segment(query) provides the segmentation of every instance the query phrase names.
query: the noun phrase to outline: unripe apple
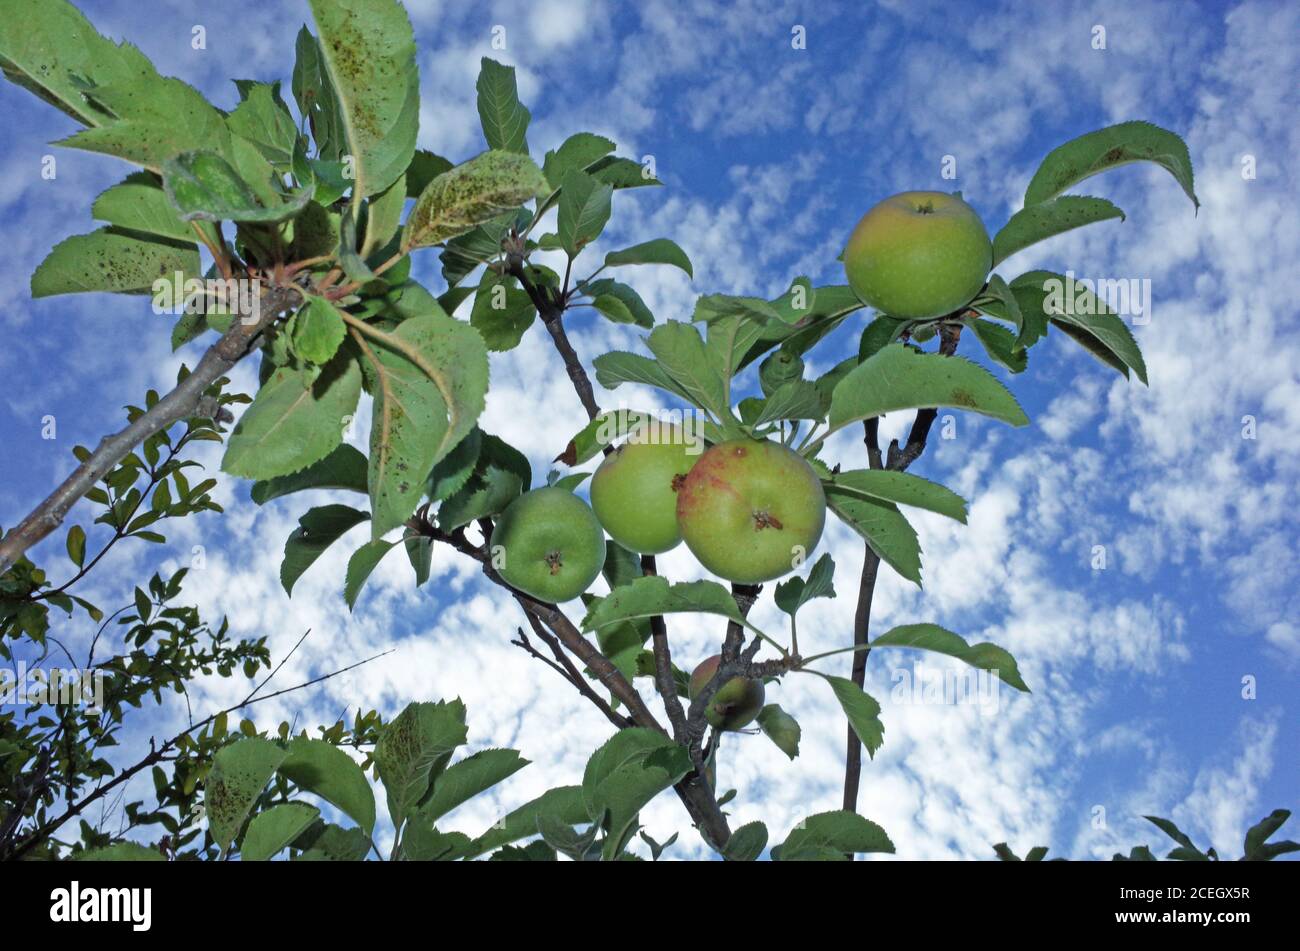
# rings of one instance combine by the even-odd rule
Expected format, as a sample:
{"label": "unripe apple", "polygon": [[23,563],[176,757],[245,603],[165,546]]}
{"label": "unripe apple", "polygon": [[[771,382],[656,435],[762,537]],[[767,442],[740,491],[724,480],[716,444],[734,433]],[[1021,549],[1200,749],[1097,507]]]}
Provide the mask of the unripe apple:
{"label": "unripe apple", "polygon": [[817,546],[824,526],[826,506],[823,490],[817,475],[802,457],[777,442],[741,439],[715,444],[698,459],[682,484],[677,497],[677,520],[688,548],[706,569],[718,576],[736,583],[755,584],[785,575],[801,564]]}
{"label": "unripe apple", "polygon": [[[760,681],[738,677],[733,677],[717,689],[706,708],[705,714],[707,722],[716,729],[730,731],[739,730],[752,722],[763,708],[765,700],[765,687]],[[692,701],[712,679],[721,661],[721,655],[713,655],[698,665],[692,673],[689,681],[688,694]]]}
{"label": "unripe apple", "polygon": [[531,491],[514,500],[499,517],[491,536],[490,549],[493,565],[507,583],[533,598],[550,603],[559,603],[575,598],[588,589],[600,573],[605,560],[606,544],[601,526],[589,506],[567,489],[556,486]]}
{"label": "unripe apple", "polygon": [[686,475],[700,455],[697,445],[689,444],[678,426],[657,426],[635,430],[625,443],[604,459],[592,479],[590,489],[592,508],[608,535],[629,550],[644,554],[658,554],[674,548],[682,540],[676,516],[677,491]]}
{"label": "unripe apple", "polygon": [[983,286],[992,265],[992,242],[976,211],[957,195],[928,191],[904,192],[885,199],[867,212],[855,228],[844,251],[843,259],[848,282],[862,301],[887,314],[900,318],[927,319],[950,313],[972,300]]}

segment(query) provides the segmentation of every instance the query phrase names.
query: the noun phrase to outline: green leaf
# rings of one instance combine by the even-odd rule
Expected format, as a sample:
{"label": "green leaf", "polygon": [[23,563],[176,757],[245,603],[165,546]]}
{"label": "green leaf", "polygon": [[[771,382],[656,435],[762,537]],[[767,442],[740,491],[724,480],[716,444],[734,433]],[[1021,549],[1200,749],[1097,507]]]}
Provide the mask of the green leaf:
{"label": "green leaf", "polygon": [[386,791],[389,813],[395,828],[400,830],[404,821],[427,792],[435,765],[465,742],[467,734],[463,704],[457,702],[411,703],[393,720],[383,728],[374,751],[374,761]]}
{"label": "green leaf", "polygon": [[620,409],[599,414],[570,440],[566,448],[555,460],[571,467],[585,463],[599,454],[607,447],[654,418],[650,413]]}
{"label": "green leaf", "polygon": [[545,814],[557,821],[572,825],[585,821],[588,817],[581,786],[566,786],[552,789],[535,799],[519,807],[504,817],[485,833],[472,841],[463,857],[467,859],[476,857],[513,841],[538,834],[538,816]]}
{"label": "green leaf", "polygon": [[309,123],[319,156],[324,160],[337,161],[348,145],[340,104],[327,68],[319,41],[303,26],[297,36],[295,45],[296,57],[291,84],[292,92],[301,114]]}
{"label": "green leaf", "polygon": [[900,410],[949,406],[970,410],[1018,426],[1027,425],[1028,419],[1011,393],[986,370],[960,357],[920,352],[901,344],[892,344],[883,348],[840,381],[833,391],[829,421],[832,432],[854,422]]}
{"label": "green leaf", "polygon": [[593,298],[593,306],[607,318],[617,323],[630,323],[648,329],[654,326],[655,320],[654,316],[638,293],[629,286],[611,279],[602,279],[582,285],[582,291]]}
{"label": "green leaf", "polygon": [[596,371],[597,381],[607,389],[613,389],[623,383],[635,383],[653,386],[679,397],[688,403],[694,401],[685,388],[677,383],[658,362],[645,356],[624,351],[613,351],[595,357],[592,362]]}
{"label": "green leaf", "polygon": [[897,503],[932,511],[965,524],[967,519],[966,503],[962,497],[941,485],[908,473],[885,470],[864,469],[834,473],[827,484],[828,488],[833,487],[848,495]]}
{"label": "green leaf", "polygon": [[477,108],[484,134],[489,148],[527,154],[526,132],[531,117],[529,111],[519,102],[514,67],[505,66],[484,56],[476,84],[477,96]]}
{"label": "green leaf", "polygon": [[615,266],[635,264],[663,264],[678,267],[693,279],[693,269],[688,256],[677,244],[669,239],[662,238],[649,241],[618,251],[607,253],[604,262],[606,266]]}
{"label": "green leaf", "polygon": [[1006,328],[986,320],[975,319],[967,321],[967,326],[970,327],[990,358],[1014,373],[1023,372],[1027,366],[1027,351],[1017,346],[1016,334]]}
{"label": "green leaf", "polygon": [[344,598],[350,610],[354,609],[360,591],[379,562],[396,546],[397,542],[380,539],[366,543],[355,551],[349,560],[345,577]]}
{"label": "green leaf", "polygon": [[488,349],[497,352],[509,351],[518,345],[536,317],[536,308],[528,294],[517,286],[514,279],[496,274],[489,270],[485,272],[475,297],[469,323],[481,334]]}
{"label": "green leaf", "polygon": [[734,831],[723,849],[723,855],[726,860],[746,862],[755,861],[760,857],[767,844],[768,838],[767,828],[762,822],[754,821],[741,826]]}
{"label": "green leaf", "polygon": [[307,489],[337,489],[365,493],[367,489],[367,461],[365,456],[352,445],[341,444],[321,460],[296,473],[254,483],[251,490],[252,501],[259,505],[283,496]]}
{"label": "green leaf", "polygon": [[826,413],[826,406],[821,389],[814,383],[800,379],[796,379],[783,384],[764,400],[761,411],[752,425],[758,426],[778,420],[794,420],[798,419],[821,420]]}
{"label": "green leaf", "polygon": [[148,293],[159,279],[174,282],[178,273],[182,282],[201,273],[196,247],[168,241],[153,241],[105,227],[89,234],[69,237],[55,246],[32,275],[30,289],[33,299],[61,294],[103,291],[119,293]]}
{"label": "green leaf", "polygon": [[244,737],[216,752],[204,786],[204,805],[213,841],[224,855],[238,833],[251,807],[285,757],[285,751],[273,742],[255,737]]}
{"label": "green leaf", "polygon": [[111,862],[158,861],[166,861],[165,856],[156,848],[151,848],[135,842],[123,841],[98,848],[85,850],[69,857],[73,860],[86,862],[105,861]]}
{"label": "green leaf", "polygon": [[615,190],[636,187],[662,185],[661,181],[648,174],[648,167],[630,159],[613,156],[608,156],[587,167],[590,174],[600,182],[611,185]]}
{"label": "green leaf", "polygon": [[372,196],[367,203],[365,235],[359,254],[363,259],[368,258],[378,250],[385,247],[399,230],[407,196],[405,179],[405,175],[399,175],[398,179],[381,193]]}
{"label": "green leaf", "polygon": [[[835,676],[823,675],[830,684],[854,732],[866,748],[872,758],[883,742],[884,726],[879,717],[880,709],[878,702],[849,679]],[[854,851],[866,851],[864,848]]]}
{"label": "green leaf", "polygon": [[568,824],[559,821],[545,812],[537,817],[538,830],[544,842],[553,849],[575,861],[587,861],[596,839],[601,830],[599,823],[592,823],[586,832],[580,834]]}
{"label": "green leaf", "polygon": [[873,649],[880,647],[899,647],[927,650],[953,657],[977,668],[991,671],[1006,683],[1023,692],[1030,692],[1020,674],[1015,660],[1010,653],[998,646],[987,642],[971,645],[958,635],[935,624],[910,624],[896,627],[874,639],[871,643]]}
{"label": "green leaf", "polygon": [[1248,860],[1255,859],[1261,855],[1267,841],[1289,818],[1291,814],[1289,810],[1277,809],[1247,831],[1244,842],[1244,857]]}
{"label": "green leaf", "polygon": [[293,319],[292,342],[294,353],[302,359],[315,364],[326,364],[337,352],[346,334],[346,329],[343,319],[333,304],[324,298],[311,296]]}
{"label": "green leaf", "polygon": [[815,598],[836,598],[833,583],[835,564],[830,554],[823,554],[813,566],[806,578],[795,576],[777,585],[774,594],[774,601],[782,611],[794,617],[801,606]]}
{"label": "green leaf", "polygon": [[723,421],[731,416],[727,396],[728,379],[724,378],[723,372],[710,356],[698,331],[692,324],[671,320],[654,328],[647,341],[647,345],[663,370],[689,398],[691,402]]}
{"label": "green leaf", "polygon": [[300,861],[329,861],[352,862],[361,861],[372,846],[363,831],[354,827],[345,829],[337,825],[321,823],[315,830],[308,829],[293,845],[304,850],[296,858]]}
{"label": "green leaf", "polygon": [[1145,385],[1148,372],[1140,350],[1127,326],[1088,285],[1069,276],[1047,271],[1032,271],[1015,278],[1011,283],[1027,322],[1031,314],[1042,321],[1048,321],[1081,344],[1092,354],[1127,377],[1130,368]]}
{"label": "green leaf", "polygon": [[288,846],[319,817],[320,812],[316,807],[300,803],[290,802],[276,805],[254,816],[249,825],[240,849],[241,861],[266,861]]}
{"label": "green leaf", "polygon": [[582,623],[582,631],[589,632],[620,622],[672,613],[706,613],[720,615],[732,621],[749,626],[741,614],[730,592],[718,582],[701,581],[670,584],[666,579],[656,576],[645,576],[619,586],[591,607]]}
{"label": "green leaf", "polygon": [[68,556],[75,566],[79,568],[83,566],[85,557],[86,537],[84,530],[80,525],[73,525],[69,530],[66,537],[66,548]]}
{"label": "green leaf", "polygon": [[792,760],[798,756],[801,730],[796,720],[776,704],[767,704],[760,712],[757,719],[758,724],[763,733],[784,753]]}
{"label": "green leaf", "polygon": [[579,170],[570,170],[564,177],[558,206],[557,233],[562,246],[569,258],[574,258],[587,245],[598,237],[610,217],[612,186],[598,181],[590,175]]}
{"label": "green leaf", "polygon": [[993,239],[993,263],[994,267],[1015,253],[1043,240],[1088,224],[1115,218],[1125,219],[1123,211],[1106,199],[1075,196],[1062,196],[1035,204],[1029,204],[1013,216]]}
{"label": "green leaf", "polygon": [[265,480],[297,472],[324,458],[341,443],[343,432],[358,403],[361,387],[361,372],[356,362],[348,353],[341,353],[325,367],[277,368],[262,387],[231,433],[222,462],[223,471],[246,478]]}
{"label": "green leaf", "polygon": [[409,518],[418,503],[433,465],[468,435],[485,404],[488,381],[487,351],[482,338],[472,327],[449,317],[430,299],[427,311],[405,319],[391,335],[422,359],[419,367],[403,353],[383,342],[375,342],[367,366],[373,378],[374,407],[371,432],[369,481],[373,518],[373,537],[377,539]]}
{"label": "green leaf", "polygon": [[423,819],[432,823],[465,802],[508,778],[530,763],[516,751],[509,749],[484,749],[450,766],[435,780],[432,796],[421,808],[420,813]]}
{"label": "green leaf", "polygon": [[438,513],[438,524],[443,530],[451,531],[479,518],[498,514],[512,501],[531,486],[531,471],[527,458],[497,437],[483,432],[480,452],[474,473],[466,484],[443,502]]}
{"label": "green leaf", "polygon": [[881,827],[856,813],[843,810],[838,810],[805,817],[780,846],[779,861],[844,860],[847,853],[894,853],[894,845]]}
{"label": "green leaf", "polygon": [[921,587],[921,553],[916,531],[893,503],[825,485],[828,507],[846,524],[860,535],[877,555],[903,577]]}
{"label": "green leaf", "polygon": [[298,528],[288,537],[280,570],[280,580],[287,594],[291,595],[296,582],[324,551],[350,529],[368,518],[366,513],[344,505],[332,504],[311,509],[300,518]]}
{"label": "green leaf", "polygon": [[373,834],[376,817],[376,806],[373,791],[361,767],[340,748],[324,740],[298,736],[287,745],[285,758],[279,768],[280,774],[304,790],[319,796],[351,818],[368,835]]}
{"label": "green leaf", "polygon": [[641,728],[629,728],[620,731],[591,755],[584,773],[582,791],[588,814],[592,821],[601,821],[605,816],[608,830],[602,850],[602,859],[614,859],[630,837],[639,811],[657,795],[670,787],[692,769],[690,758],[671,738],[652,730]]}
{"label": "green leaf", "polygon": [[135,172],[117,185],[111,187],[99,195],[92,206],[92,216],[123,230],[193,245],[196,237],[194,226],[183,220],[153,176],[144,172]]}
{"label": "green leaf", "polygon": [[895,342],[903,329],[907,326],[907,322],[885,315],[879,315],[872,320],[863,331],[859,343],[859,363],[866,361],[886,346]]}
{"label": "green leaf", "polygon": [[453,168],[454,164],[449,160],[428,150],[417,149],[405,174],[406,196],[410,198],[417,198],[435,177]]}
{"label": "green leaf", "polygon": [[543,171],[549,182],[558,185],[570,170],[587,170],[615,149],[615,143],[605,137],[589,133],[581,132],[568,137],[558,149],[547,152],[543,164]]}
{"label": "green leaf", "polygon": [[761,388],[765,396],[769,397],[782,386],[802,378],[805,367],[804,361],[797,355],[781,349],[773,353],[762,361],[759,372]]}
{"label": "green leaf", "polygon": [[1193,169],[1186,144],[1175,134],[1144,121],[1130,121],[1085,134],[1058,147],[1047,155],[1029,183],[1025,197],[1025,205],[1033,205],[1048,201],[1084,179],[1108,169],[1138,161],[1153,162],[1170,172],[1198,209],[1200,205],[1193,188]]}
{"label": "green leaf", "polygon": [[426,494],[433,503],[447,498],[461,489],[473,475],[480,457],[483,437],[481,432],[476,426],[457,446],[434,466],[426,483]]}
{"label": "green leaf", "polygon": [[515,209],[524,202],[548,191],[548,186],[539,168],[525,155],[491,149],[434,178],[419,196],[406,224],[402,242],[403,250],[434,245],[471,231],[476,227]]}
{"label": "green leaf", "polygon": [[318,29],[323,65],[337,97],[346,145],[343,151],[351,155],[354,175],[351,202],[356,209],[364,197],[381,193],[401,177],[414,155],[419,116],[419,84],[414,33],[406,13],[399,0],[309,0]]}
{"label": "green leaf", "polygon": [[227,118],[227,124],[231,132],[255,145],[264,158],[277,165],[287,166],[291,164],[299,133],[293,118],[280,95],[280,82],[272,83],[252,82],[241,88],[242,101]]}
{"label": "green leaf", "polygon": [[163,161],[162,168],[165,190],[172,203],[180,212],[183,220],[222,221],[272,223],[286,220],[301,212],[311,198],[310,190],[302,189],[287,200],[272,202],[257,194],[253,183],[247,182],[225,158],[210,151],[189,151]]}

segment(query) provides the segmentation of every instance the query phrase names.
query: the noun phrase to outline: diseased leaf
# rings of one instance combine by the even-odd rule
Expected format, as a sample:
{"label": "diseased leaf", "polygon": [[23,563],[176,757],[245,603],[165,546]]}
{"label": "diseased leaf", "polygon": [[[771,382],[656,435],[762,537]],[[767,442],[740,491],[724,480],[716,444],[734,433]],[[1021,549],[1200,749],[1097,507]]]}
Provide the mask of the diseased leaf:
{"label": "diseased leaf", "polygon": [[1111,126],[1083,135],[1052,150],[1045,158],[1031,180],[1025,195],[1025,205],[1031,205],[1048,201],[1084,179],[1113,167],[1140,161],[1154,162],[1170,172],[1198,209],[1200,205],[1193,188],[1193,169],[1186,144],[1175,134],[1144,121],[1131,121]]}
{"label": "diseased leaf", "polygon": [[204,807],[213,841],[224,855],[238,833],[251,807],[285,757],[285,751],[273,742],[256,737],[244,737],[216,752],[204,786]]}
{"label": "diseased leaf", "polygon": [[213,152],[192,151],[180,154],[163,162],[162,167],[165,188],[168,196],[184,220],[255,222],[268,223],[282,221],[299,213],[312,197],[309,190],[303,189],[286,200],[268,201],[271,196],[265,192],[260,196],[254,183],[245,181],[237,170],[221,156]]}
{"label": "diseased leaf", "polygon": [[419,85],[414,34],[405,10],[398,0],[309,0],[320,37],[320,52],[337,100],[346,143],[342,154],[350,155],[353,174],[351,204],[357,210],[363,198],[381,193],[400,178],[414,155],[419,116]]}
{"label": "diseased leaf", "polygon": [[374,761],[387,795],[388,811],[395,828],[400,830],[406,818],[412,814],[417,804],[426,794],[436,764],[465,742],[467,734],[464,705],[458,700],[453,702],[411,703],[382,730],[374,751]]}
{"label": "diseased leaf", "polygon": [[165,280],[171,286],[179,279],[182,284],[200,273],[199,257],[194,244],[185,245],[165,240],[153,240],[105,227],[89,234],[70,237],[55,246],[33,273],[30,288],[33,299],[61,294],[103,291],[119,293],[149,293],[157,280]]}
{"label": "diseased leaf", "polygon": [[1051,237],[1089,224],[1114,218],[1125,219],[1123,211],[1106,199],[1076,196],[1061,196],[1036,204],[1029,204],[1014,215],[996,235],[993,242],[993,263],[994,267],[1018,251]]}
{"label": "diseased leaf", "polygon": [[406,223],[402,243],[403,250],[434,245],[471,231],[476,227],[515,209],[524,202],[545,193],[548,186],[540,170],[526,155],[491,149],[434,178],[420,195]]}

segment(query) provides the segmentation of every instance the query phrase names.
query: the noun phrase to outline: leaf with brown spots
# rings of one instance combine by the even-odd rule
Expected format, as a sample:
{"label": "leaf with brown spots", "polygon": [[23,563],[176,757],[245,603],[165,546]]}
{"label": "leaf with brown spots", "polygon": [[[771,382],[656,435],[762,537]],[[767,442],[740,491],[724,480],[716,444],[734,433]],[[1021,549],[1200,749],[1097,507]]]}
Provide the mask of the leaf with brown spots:
{"label": "leaf with brown spots", "polygon": [[1156,163],[1170,172],[1198,209],[1199,203],[1194,191],[1193,170],[1188,148],[1179,135],[1143,121],[1130,121],[1085,134],[1058,147],[1048,154],[1032,178],[1025,195],[1025,206],[1039,204],[1050,200],[1084,179],[1117,166],[1142,161]]}
{"label": "leaf with brown spots", "polygon": [[352,205],[357,208],[364,197],[380,193],[393,184],[406,169],[414,155],[419,116],[419,84],[414,33],[405,10],[397,0],[309,0],[319,32],[321,53],[338,102],[347,145],[342,152],[352,157]]}
{"label": "leaf with brown spots", "polygon": [[1122,210],[1106,199],[1065,195],[1040,203],[1027,206],[1013,216],[994,238],[993,267],[1018,251],[1051,237],[1085,225],[1115,218],[1123,220],[1125,216]]}
{"label": "leaf with brown spots", "polygon": [[147,293],[157,279],[163,278],[171,282],[180,271],[182,281],[200,275],[200,264],[196,246],[163,239],[150,240],[112,228],[105,228],[88,234],[69,237],[55,246],[32,275],[30,289],[34,299],[61,294],[101,291],[120,293]]}

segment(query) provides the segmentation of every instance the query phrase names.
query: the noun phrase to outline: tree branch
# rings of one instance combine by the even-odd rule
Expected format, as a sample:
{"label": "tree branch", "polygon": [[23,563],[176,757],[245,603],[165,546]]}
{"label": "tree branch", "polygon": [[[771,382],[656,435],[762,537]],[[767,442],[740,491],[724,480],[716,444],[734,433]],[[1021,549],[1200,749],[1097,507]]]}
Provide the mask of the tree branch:
{"label": "tree branch", "polygon": [[[655,681],[673,729],[673,736],[679,742],[684,742],[687,735],[687,721],[673,674],[671,655],[664,618],[661,614],[650,618],[653,650],[655,661]],[[642,555],[641,560],[642,571],[645,576],[654,576],[658,573],[655,555]]]}
{"label": "tree branch", "polygon": [[145,439],[196,413],[205,391],[249,353],[258,334],[301,297],[297,287],[273,287],[262,295],[260,320],[250,323],[235,319],[228,331],[206,351],[192,372],[154,406],[121,431],[103,438],[92,454],[68,478],[0,540],[0,574],[6,572],[30,548],[58,528],[71,508],[130,452]]}

